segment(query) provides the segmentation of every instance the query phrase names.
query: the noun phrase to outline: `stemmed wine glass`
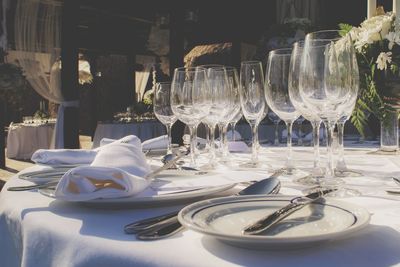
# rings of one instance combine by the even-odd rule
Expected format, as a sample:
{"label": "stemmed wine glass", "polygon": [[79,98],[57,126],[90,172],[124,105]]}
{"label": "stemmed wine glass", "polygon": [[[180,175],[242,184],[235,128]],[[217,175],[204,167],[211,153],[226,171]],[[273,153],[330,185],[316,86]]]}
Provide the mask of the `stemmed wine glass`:
{"label": "stemmed wine glass", "polygon": [[300,179],[297,181],[305,184],[314,183],[314,178],[321,178],[324,172],[320,165],[319,140],[320,136],[319,135],[320,131],[321,119],[314,113],[307,106],[305,102],[302,98],[300,94],[299,87],[299,81],[300,67],[301,61],[303,54],[304,42],[299,41],[294,44],[291,56],[289,76],[288,80],[289,84],[289,96],[292,103],[302,116],[310,122],[312,126],[312,131],[314,155],[313,168],[312,173],[310,178],[305,179]]}
{"label": "stemmed wine glass", "polygon": [[229,122],[230,127],[231,129],[232,141],[236,141],[235,134],[236,123],[237,124],[239,122],[243,115],[241,110],[240,103],[240,96],[239,98],[239,109],[238,111]]}
{"label": "stemmed wine glass", "polygon": [[156,83],[155,87],[154,100],[153,107],[155,115],[160,122],[166,126],[168,139],[167,154],[172,154],[172,148],[171,129],[173,125],[177,120],[177,118],[174,114],[171,108],[170,94],[171,92],[171,82],[160,82]]}
{"label": "stemmed wine glass", "polygon": [[207,73],[208,81],[209,85],[205,93],[208,100],[207,104],[209,107],[209,112],[207,116],[207,122],[209,123],[210,131],[210,156],[209,167],[214,169],[216,162],[215,137],[215,131],[217,124],[223,120],[230,110],[231,102],[231,88],[228,81],[227,70],[225,67],[211,67],[207,69]]}
{"label": "stemmed wine glass", "polygon": [[[298,139],[297,144],[298,146],[302,146],[303,144],[303,135],[302,126],[305,119],[301,114],[300,116],[296,121],[296,122],[298,126],[298,135],[297,133]],[[301,113],[300,110],[299,112]]]}
{"label": "stemmed wine glass", "polygon": [[209,106],[206,92],[208,91],[208,81],[206,71],[204,68],[197,67],[195,68],[191,67],[187,68],[182,67],[174,69],[174,73],[171,86],[171,108],[176,117],[188,126],[190,133],[190,152],[191,158],[190,167],[196,167],[195,150],[197,140],[196,135],[195,128],[203,118],[209,114]]}
{"label": "stemmed wine glass", "polygon": [[289,97],[288,82],[290,61],[292,49],[278,49],[270,52],[268,58],[265,83],[265,95],[268,106],[284,121],[287,127],[287,149],[288,147],[287,159],[285,166],[287,174],[292,175],[295,168],[292,159],[292,127],[293,123],[300,115],[299,111],[296,110]]}
{"label": "stemmed wine glass", "polygon": [[[360,176],[361,173],[348,169],[344,157],[344,127],[346,122],[350,117],[352,113],[356,103],[358,94],[359,86],[359,71],[356,57],[354,52],[352,54],[353,56],[351,64],[352,64],[352,72],[349,77],[350,81],[350,92],[348,102],[343,111],[337,123],[338,135],[338,160],[336,166],[335,172],[336,176],[342,177],[351,176]],[[350,49],[354,49],[351,46]]]}
{"label": "stemmed wine glass", "polygon": [[246,61],[241,63],[240,82],[239,93],[240,91],[240,99],[242,111],[244,116],[250,125],[252,129],[252,152],[251,161],[245,165],[248,167],[258,167],[259,165],[258,159],[257,138],[258,133],[257,131],[258,127],[257,127],[261,120],[261,118],[265,108],[264,85],[263,87],[264,77],[261,62],[259,61]]}
{"label": "stemmed wine glass", "polygon": [[[221,145],[222,156],[221,161],[227,162],[228,160],[229,151],[228,147],[227,130],[230,122],[239,116],[236,114],[241,114],[240,109],[239,82],[238,75],[236,68],[228,66],[224,66],[227,77],[228,86],[227,91],[227,95],[224,97],[229,98],[230,105],[225,106],[224,118],[223,116],[218,124],[219,124]],[[234,137],[234,130],[232,134],[232,137]]]}
{"label": "stemmed wine glass", "polygon": [[300,94],[306,104],[324,123],[327,131],[328,165],[325,175],[325,179],[320,179],[319,184],[326,187],[337,187],[342,181],[338,179],[334,179],[334,165],[332,145],[332,140],[334,127],[348,102],[351,91],[351,79],[353,56],[354,51],[350,48],[351,44],[351,40],[349,35],[341,37],[338,31],[321,31],[307,34],[304,45],[303,56],[301,61],[299,82]]}

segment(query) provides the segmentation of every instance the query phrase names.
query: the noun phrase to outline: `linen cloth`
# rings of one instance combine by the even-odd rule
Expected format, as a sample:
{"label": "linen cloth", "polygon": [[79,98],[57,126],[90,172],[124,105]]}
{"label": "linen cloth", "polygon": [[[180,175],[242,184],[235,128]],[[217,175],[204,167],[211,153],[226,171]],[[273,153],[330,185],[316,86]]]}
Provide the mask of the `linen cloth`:
{"label": "linen cloth", "polygon": [[[147,141],[142,142],[142,148],[143,150],[156,149],[166,149],[168,145],[168,137],[167,135],[163,135],[161,136],[146,140]],[[115,139],[107,138],[103,138],[100,142],[100,147],[113,142],[115,141]]]}
{"label": "linen cloth", "polygon": [[7,158],[24,159],[30,159],[32,155],[36,150],[41,149],[49,149],[50,147],[55,124],[53,123],[46,124],[16,124],[10,125],[8,132],[7,139]]}
{"label": "linen cloth", "polygon": [[[340,240],[302,249],[275,251],[259,251],[233,247],[201,234],[187,230],[163,240],[149,242],[136,240],[133,235],[125,235],[122,229],[127,223],[172,211],[184,205],[159,207],[147,207],[124,210],[96,209],[80,205],[58,201],[41,195],[35,191],[23,192],[7,192],[6,187],[28,184],[15,176],[5,186],[0,195],[0,255],[2,266],[12,267],[17,266],[27,267],[68,266],[82,267],[93,266],[100,267],[117,266],[121,267],[142,266],[255,266],[267,266],[279,267],[294,266],[355,267],[400,266],[400,196],[386,194],[382,189],[397,186],[391,181],[390,176],[400,176],[400,157],[396,156],[369,154],[374,150],[362,148],[358,149],[353,148],[345,150],[348,167],[364,173],[362,177],[345,178],[346,185],[359,189],[365,196],[339,199],[341,201],[356,204],[366,208],[372,215],[370,225],[360,232],[344,240]],[[274,168],[279,168],[285,163],[286,149],[282,148],[265,149],[261,148],[260,160]],[[297,165],[305,168],[312,167],[312,148],[295,147],[293,155]],[[295,195],[302,194],[303,187],[293,183],[290,177],[281,177],[282,185],[281,193]],[[251,157],[243,153],[234,158],[244,160]],[[260,170],[258,173],[267,175],[265,171]]]}
{"label": "linen cloth", "polygon": [[[135,144],[128,143],[124,143],[120,140],[105,146],[99,151],[90,166],[85,166],[74,168],[65,173],[58,184],[55,193],[57,199],[69,201],[80,201],[101,198],[114,198],[130,196],[134,195],[144,190],[149,185],[149,181],[143,177],[150,172],[150,167],[147,163],[144,155],[142,151],[140,141]],[[125,138],[125,141],[139,140],[135,137]]]}

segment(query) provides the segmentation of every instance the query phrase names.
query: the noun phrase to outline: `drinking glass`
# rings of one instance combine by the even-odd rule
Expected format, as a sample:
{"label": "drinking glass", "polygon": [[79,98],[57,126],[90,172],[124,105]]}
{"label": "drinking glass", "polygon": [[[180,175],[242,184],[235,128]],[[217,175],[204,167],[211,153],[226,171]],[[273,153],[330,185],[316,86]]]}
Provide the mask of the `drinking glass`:
{"label": "drinking glass", "polygon": [[230,110],[231,102],[230,93],[230,86],[228,80],[227,71],[225,67],[211,67],[207,69],[207,73],[208,81],[209,85],[205,93],[208,100],[207,103],[209,106],[208,108],[209,112],[207,116],[207,121],[210,127],[210,158],[209,165],[211,168],[215,167],[216,162],[215,137],[215,129],[218,123],[220,123],[228,113]]}
{"label": "drinking glass", "polygon": [[197,67],[195,68],[190,67],[186,68],[183,67],[174,69],[174,73],[171,86],[171,107],[173,112],[177,118],[188,126],[190,133],[190,149],[191,161],[190,163],[191,167],[196,167],[195,149],[197,139],[195,134],[195,128],[203,118],[209,114],[209,106],[206,94],[208,90],[208,83],[206,69]]}
{"label": "drinking glass", "polygon": [[[356,103],[358,95],[359,87],[359,71],[356,56],[354,52],[352,54],[353,56],[351,64],[352,64],[352,72],[347,74],[350,76],[348,78],[350,82],[350,92],[349,97],[341,115],[337,123],[338,135],[338,159],[335,171],[335,175],[340,177],[353,176],[359,176],[362,174],[348,168],[344,157],[344,127],[346,122],[350,117],[352,113]],[[353,47],[349,48],[353,50]]]}
{"label": "drinking glass", "polygon": [[154,100],[153,106],[155,115],[160,122],[165,125],[167,130],[168,140],[167,154],[172,154],[172,148],[171,129],[173,125],[177,120],[177,118],[172,111],[170,98],[171,92],[171,82],[159,82],[161,83],[156,83],[155,87]]}
{"label": "drinking glass", "polygon": [[265,84],[265,95],[267,104],[285,123],[287,127],[287,159],[285,165],[286,172],[290,175],[293,175],[294,166],[292,156],[292,127],[293,123],[300,115],[299,111],[296,110],[289,97],[288,82],[290,61],[292,49],[278,49],[270,52],[268,57]]}
{"label": "drinking glass", "polygon": [[[229,105],[226,105],[224,115],[218,124],[219,124],[222,156],[221,161],[228,161],[229,152],[228,145],[227,132],[228,126],[231,121],[236,119],[240,113],[240,104],[239,87],[239,83],[238,74],[236,68],[228,66],[224,66],[227,77],[228,86],[226,98],[229,98]],[[232,134],[233,139],[234,137],[234,130]]]}
{"label": "drinking glass", "polygon": [[325,178],[319,182],[325,186],[338,186],[342,181],[338,179],[334,179],[334,165],[332,145],[332,140],[334,127],[347,103],[351,89],[350,80],[348,74],[352,72],[352,62],[353,60],[352,49],[349,49],[351,42],[350,36],[348,35],[341,37],[338,31],[321,31],[307,34],[304,45],[303,56],[301,61],[299,82],[300,94],[306,104],[325,124],[327,135],[328,165],[325,174]]}
{"label": "drinking glass", "polygon": [[240,95],[241,108],[244,116],[250,125],[252,129],[252,154],[250,162],[245,165],[251,167],[259,167],[258,156],[258,151],[256,142],[258,133],[257,131],[257,127],[260,121],[266,105],[265,101],[264,92],[264,77],[261,62],[259,61],[246,61],[241,63],[240,80],[240,85],[239,89]]}
{"label": "drinking glass", "polygon": [[[208,120],[208,116],[204,117],[201,121],[205,127],[206,133],[206,145],[204,150],[206,151],[210,151],[211,145],[210,135],[211,130],[211,126],[212,122]],[[206,73],[210,68],[222,68],[223,66],[224,65],[216,64],[207,64],[203,65],[197,66],[206,69]],[[215,136],[215,131],[214,134]]]}
{"label": "drinking glass", "polygon": [[273,144],[274,146],[278,146],[280,145],[279,134],[279,124],[281,120],[273,111],[269,109],[267,115],[267,116],[271,122],[272,121],[274,125],[274,139]]}
{"label": "drinking glass", "polygon": [[291,56],[289,76],[288,78],[289,88],[289,96],[292,103],[302,116],[310,122],[312,126],[312,130],[314,157],[312,173],[311,177],[306,180],[299,180],[299,182],[307,184],[315,183],[314,179],[318,179],[322,177],[324,172],[320,165],[319,140],[320,136],[319,135],[320,131],[321,119],[307,107],[306,103],[303,99],[300,94],[299,85],[299,78],[301,61],[303,54],[304,42],[299,41],[294,44]]}

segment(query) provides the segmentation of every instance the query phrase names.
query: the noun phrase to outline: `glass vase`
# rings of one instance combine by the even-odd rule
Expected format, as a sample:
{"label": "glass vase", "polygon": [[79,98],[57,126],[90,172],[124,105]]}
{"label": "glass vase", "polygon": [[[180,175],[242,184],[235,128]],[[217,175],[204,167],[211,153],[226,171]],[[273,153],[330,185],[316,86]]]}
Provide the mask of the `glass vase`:
{"label": "glass vase", "polygon": [[398,150],[399,146],[399,127],[398,112],[387,112],[385,118],[381,121],[380,142],[380,149],[381,151],[390,152],[394,152]]}

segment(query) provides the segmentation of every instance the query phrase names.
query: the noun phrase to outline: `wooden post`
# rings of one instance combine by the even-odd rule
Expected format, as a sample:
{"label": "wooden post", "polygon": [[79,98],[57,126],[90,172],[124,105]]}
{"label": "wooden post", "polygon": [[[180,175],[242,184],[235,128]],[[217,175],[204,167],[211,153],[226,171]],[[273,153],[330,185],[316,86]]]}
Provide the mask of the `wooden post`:
{"label": "wooden post", "polygon": [[5,105],[4,101],[0,99],[0,167],[1,169],[5,169],[6,168],[5,161],[5,109]]}
{"label": "wooden post", "polygon": [[[61,59],[62,63],[61,76],[61,87],[63,95],[66,101],[75,101],[79,100],[78,71],[78,46],[77,42],[78,38],[77,32],[78,34],[77,28],[79,20],[79,0],[69,0],[64,2],[62,14],[61,51]],[[64,115],[64,148],[79,148],[79,107],[72,106],[74,107],[66,107]]]}
{"label": "wooden post", "polygon": [[[174,7],[174,8],[170,10],[170,53],[169,59],[170,61],[170,74],[171,80],[173,77],[174,69],[178,67],[183,67],[184,61],[184,10],[178,7]],[[178,120],[174,125],[172,129],[172,142],[174,143],[183,144],[182,137],[184,133],[184,129],[185,125]]]}

